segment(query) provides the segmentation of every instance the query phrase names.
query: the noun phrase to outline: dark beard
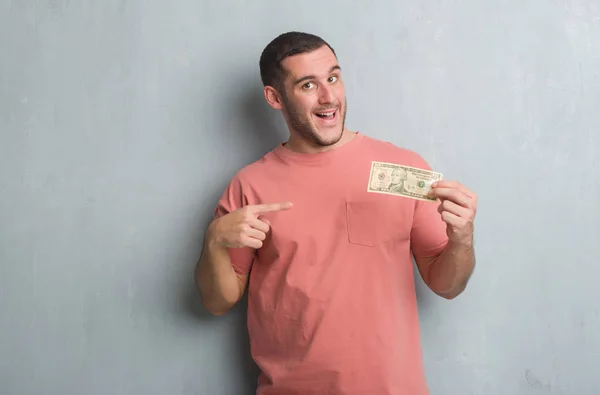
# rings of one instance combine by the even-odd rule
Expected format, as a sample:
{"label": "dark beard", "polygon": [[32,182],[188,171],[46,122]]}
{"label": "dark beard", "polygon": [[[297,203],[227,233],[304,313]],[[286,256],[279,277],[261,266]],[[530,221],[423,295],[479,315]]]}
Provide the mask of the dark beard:
{"label": "dark beard", "polygon": [[[303,113],[298,110],[288,99],[284,92],[282,95],[282,100],[288,116],[291,127],[299,133],[303,138],[316,144],[324,147],[332,145],[338,142],[342,137],[346,119],[347,107],[347,98],[345,101],[343,108],[343,115],[341,112],[337,115],[342,117],[341,127],[338,135],[331,140],[323,140],[316,129],[311,125],[310,120],[305,117]],[[342,110],[341,107],[338,111]]]}

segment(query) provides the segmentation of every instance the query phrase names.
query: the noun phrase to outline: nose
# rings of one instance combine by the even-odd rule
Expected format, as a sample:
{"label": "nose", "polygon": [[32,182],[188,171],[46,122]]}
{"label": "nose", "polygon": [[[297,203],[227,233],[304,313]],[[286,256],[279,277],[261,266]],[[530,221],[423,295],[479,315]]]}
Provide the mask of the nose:
{"label": "nose", "polygon": [[333,102],[334,101],[334,97],[333,92],[330,86],[326,85],[322,85],[320,89],[319,102],[321,104],[328,104]]}

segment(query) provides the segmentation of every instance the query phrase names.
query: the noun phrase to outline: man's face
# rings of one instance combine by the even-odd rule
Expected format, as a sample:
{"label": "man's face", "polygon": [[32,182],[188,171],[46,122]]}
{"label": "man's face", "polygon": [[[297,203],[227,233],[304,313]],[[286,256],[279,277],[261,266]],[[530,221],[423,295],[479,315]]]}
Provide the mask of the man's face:
{"label": "man's face", "polygon": [[346,103],[345,90],[341,78],[341,71],[335,56],[326,45],[312,52],[299,54],[286,58],[282,63],[287,72],[283,89],[281,93],[283,105],[282,111],[292,129],[304,140],[311,145],[322,146],[328,146],[336,143],[340,140],[345,126],[346,110]]}
{"label": "man's face", "polygon": [[399,184],[408,178],[407,177],[406,172],[402,169],[396,169],[392,172],[391,177],[391,182],[394,184]]}

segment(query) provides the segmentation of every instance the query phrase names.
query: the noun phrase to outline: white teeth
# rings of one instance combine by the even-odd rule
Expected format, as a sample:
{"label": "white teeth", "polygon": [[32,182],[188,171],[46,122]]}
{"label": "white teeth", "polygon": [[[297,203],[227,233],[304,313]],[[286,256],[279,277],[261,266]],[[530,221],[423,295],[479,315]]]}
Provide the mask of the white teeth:
{"label": "white teeth", "polygon": [[326,116],[328,117],[332,117],[334,115],[335,111],[334,112],[326,113],[318,113],[318,115]]}

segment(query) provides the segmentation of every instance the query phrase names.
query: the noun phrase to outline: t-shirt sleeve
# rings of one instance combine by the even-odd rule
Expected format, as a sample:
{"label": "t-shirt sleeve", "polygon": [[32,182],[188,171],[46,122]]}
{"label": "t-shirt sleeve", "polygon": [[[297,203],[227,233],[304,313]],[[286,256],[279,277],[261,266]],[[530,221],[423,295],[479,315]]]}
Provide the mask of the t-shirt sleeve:
{"label": "t-shirt sleeve", "polygon": [[[230,182],[223,192],[215,208],[213,218],[217,219],[231,212],[248,204],[246,197],[244,195],[242,183],[238,176],[235,176]],[[248,275],[255,255],[255,250],[249,247],[241,248],[229,248],[229,255],[235,272],[239,275]]]}
{"label": "t-shirt sleeve", "polygon": [[[441,216],[437,210],[439,206],[439,202],[418,201],[416,201],[411,232],[411,248],[412,252],[415,257],[430,257],[438,254],[445,247],[448,242],[446,230],[446,224],[441,218]],[[417,162],[413,166],[427,170],[432,170],[426,161],[420,157],[417,157]]]}

